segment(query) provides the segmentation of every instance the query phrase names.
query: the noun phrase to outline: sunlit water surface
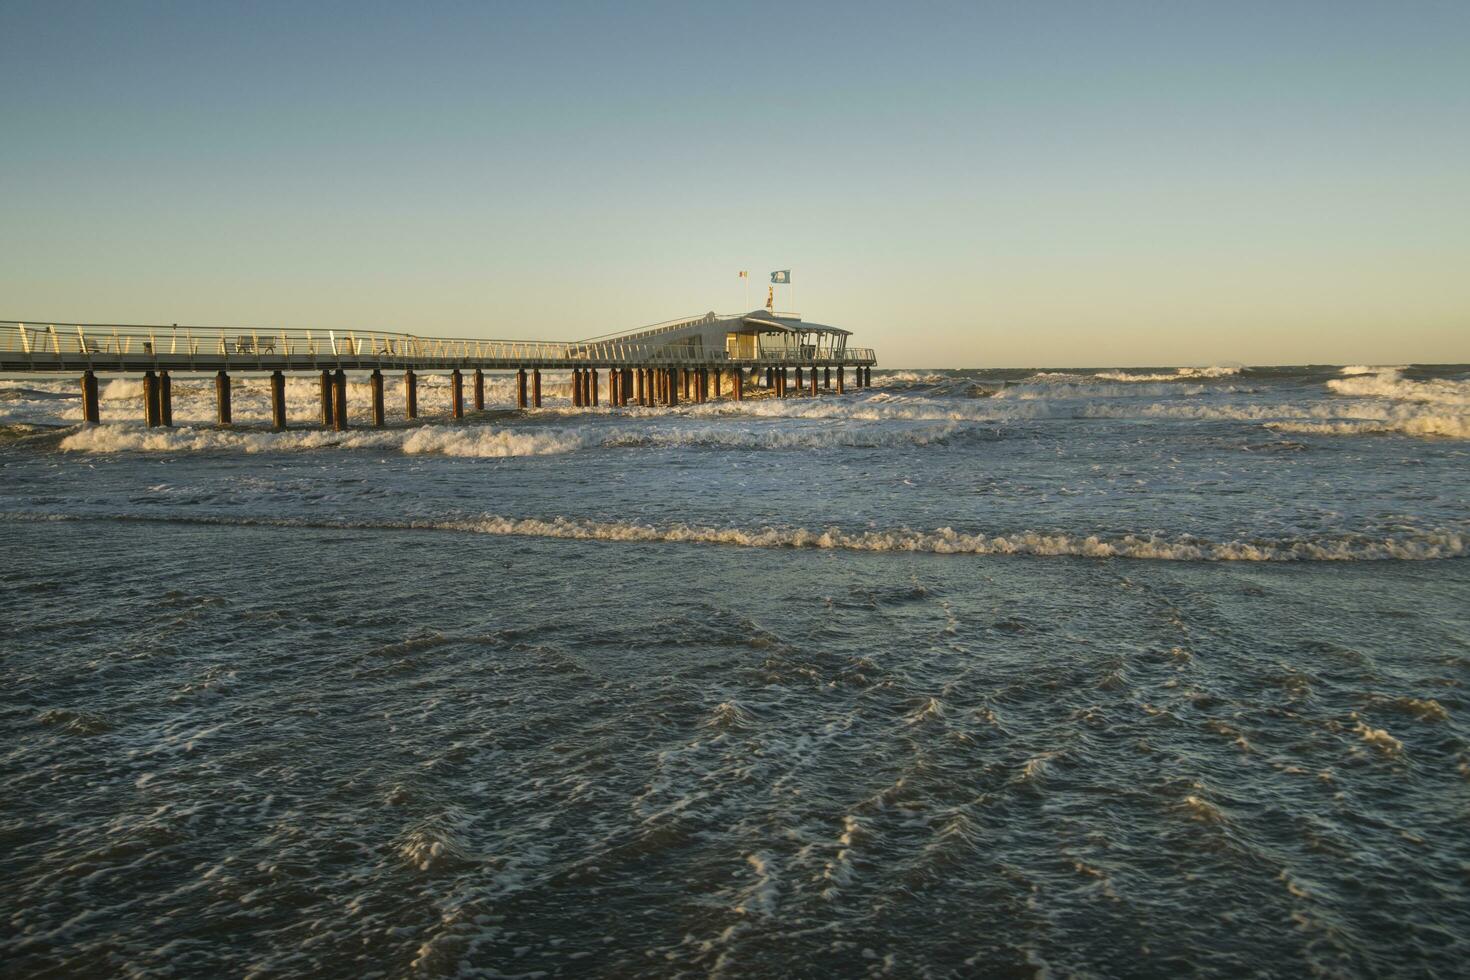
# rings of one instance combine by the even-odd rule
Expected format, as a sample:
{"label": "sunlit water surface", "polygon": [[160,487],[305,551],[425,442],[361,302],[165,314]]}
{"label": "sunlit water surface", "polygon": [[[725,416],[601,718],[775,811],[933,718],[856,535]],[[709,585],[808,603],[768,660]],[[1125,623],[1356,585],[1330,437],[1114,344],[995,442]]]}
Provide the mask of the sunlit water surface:
{"label": "sunlit water surface", "polygon": [[[681,407],[677,412],[572,412],[565,404],[528,418],[506,411],[507,382],[491,385],[497,411],[465,423],[332,434],[306,429],[314,391],[293,384],[294,431],[267,433],[259,379],[236,394],[237,430],[213,430],[209,381],[175,381],[175,431],[141,429],[135,380],[105,388],[103,427],[80,430],[73,382],[0,382],[0,732],[0,957],[8,974],[893,976],[1460,973],[1470,949],[1470,703],[1470,377],[1464,369],[1361,369],[875,372],[875,389],[843,396]],[[426,412],[444,411],[437,381],[423,393]]]}

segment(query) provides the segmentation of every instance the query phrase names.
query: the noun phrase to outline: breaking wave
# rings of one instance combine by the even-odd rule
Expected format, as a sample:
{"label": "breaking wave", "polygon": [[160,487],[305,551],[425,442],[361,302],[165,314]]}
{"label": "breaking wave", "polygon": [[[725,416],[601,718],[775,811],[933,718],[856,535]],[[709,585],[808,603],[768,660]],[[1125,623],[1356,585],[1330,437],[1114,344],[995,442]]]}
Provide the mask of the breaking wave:
{"label": "breaking wave", "polygon": [[1314,435],[1380,435],[1399,434],[1423,437],[1445,437],[1457,439],[1470,439],[1470,414],[1439,412],[1404,412],[1394,414],[1384,420],[1351,420],[1312,422],[1302,421],[1277,421],[1265,423],[1268,428],[1281,432]]}
{"label": "breaking wave", "polygon": [[343,530],[426,530],[586,541],[705,544],[770,549],[813,549],[864,552],[899,552],[949,555],[1067,557],[1215,562],[1360,561],[1457,559],[1470,555],[1470,534],[1445,528],[1393,535],[1346,533],[1305,537],[1211,540],[1190,535],[1170,536],[1155,534],[1090,535],[1028,530],[995,534],[961,532],[947,526],[928,531],[905,528],[858,531],[774,527],[746,528],[683,524],[657,525],[563,517],[519,518],[491,515],[466,520],[359,522],[201,516],[80,515],[16,512],[0,515],[0,519],[34,521],[110,520],[240,526],[302,527]]}
{"label": "breaking wave", "polygon": [[1338,395],[1440,404],[1470,406],[1470,380],[1436,379],[1417,381],[1403,377],[1403,370],[1398,368],[1359,369],[1356,365],[1351,376],[1327,380],[1327,388]]}
{"label": "breaking wave", "polygon": [[452,427],[429,425],[411,429],[330,431],[321,429],[277,432],[187,427],[152,429],[129,423],[76,428],[59,441],[62,451],[90,453],[235,451],[253,454],[327,449],[362,450],[398,450],[409,455],[436,454],[461,457],[495,458],[554,455],[599,448],[692,447],[768,450],[815,448],[873,448],[936,445],[957,437],[996,438],[998,433],[951,420],[936,424],[878,428],[869,426],[786,428],[708,424],[697,427],[587,425],[570,427],[469,425]]}
{"label": "breaking wave", "polygon": [[1109,371],[1097,372],[1092,376],[1101,379],[1122,382],[1164,382],[1221,378],[1239,375],[1244,369],[1239,366],[1217,366],[1203,367],[1179,367],[1168,373],[1138,373],[1127,371]]}

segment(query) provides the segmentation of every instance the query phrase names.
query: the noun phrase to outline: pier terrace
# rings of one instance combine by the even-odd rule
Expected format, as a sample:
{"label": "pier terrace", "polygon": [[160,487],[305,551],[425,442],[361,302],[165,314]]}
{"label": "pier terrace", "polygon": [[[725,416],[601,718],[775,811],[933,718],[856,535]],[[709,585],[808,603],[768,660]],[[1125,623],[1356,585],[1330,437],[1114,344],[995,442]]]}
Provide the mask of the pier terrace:
{"label": "pier terrace", "polygon": [[471,375],[473,409],[484,409],[484,372],[506,371],[515,373],[517,408],[541,408],[541,372],[549,370],[570,372],[573,405],[662,406],[725,397],[741,400],[749,383],[781,397],[847,391],[846,372],[851,367],[856,388],[868,386],[876,359],[872,349],[847,347],[848,330],[803,321],[797,314],[762,311],[725,316],[709,313],[581,341],[561,342],[422,337],[395,332],[41,323],[0,320],[0,374],[79,374],[85,423],[100,423],[97,373],[143,375],[142,417],[148,426],[172,425],[171,373],[215,374],[219,425],[231,425],[231,373],[269,374],[273,428],[286,428],[286,373],[313,373],[319,376],[322,425],[347,429],[347,371],[368,372],[372,391],[372,426],[385,425],[384,371],[402,373],[405,418],[417,419],[417,373],[448,373],[451,383],[451,418],[465,414],[464,375]]}

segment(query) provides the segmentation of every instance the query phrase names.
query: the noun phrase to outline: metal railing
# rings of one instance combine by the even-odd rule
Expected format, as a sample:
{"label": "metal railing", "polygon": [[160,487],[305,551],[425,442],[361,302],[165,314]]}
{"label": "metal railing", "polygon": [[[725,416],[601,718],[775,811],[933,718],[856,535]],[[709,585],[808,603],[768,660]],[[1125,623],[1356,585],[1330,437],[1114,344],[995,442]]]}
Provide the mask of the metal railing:
{"label": "metal railing", "polygon": [[80,367],[107,370],[141,369],[152,366],[195,369],[249,369],[300,368],[320,363],[358,368],[375,364],[402,366],[504,366],[590,362],[601,365],[761,363],[860,363],[874,360],[871,348],[848,348],[843,351],[760,350],[755,357],[731,357],[726,351],[612,340],[597,342],[559,342],[425,337],[382,331],[232,328],[80,324],[39,324],[0,320],[0,371],[57,370]]}

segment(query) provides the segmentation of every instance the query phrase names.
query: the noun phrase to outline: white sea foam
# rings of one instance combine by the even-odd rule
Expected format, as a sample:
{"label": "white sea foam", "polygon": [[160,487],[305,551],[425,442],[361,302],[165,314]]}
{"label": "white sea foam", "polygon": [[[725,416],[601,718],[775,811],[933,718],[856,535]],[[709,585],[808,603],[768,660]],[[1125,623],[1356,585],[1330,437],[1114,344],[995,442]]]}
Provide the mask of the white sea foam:
{"label": "white sea foam", "polygon": [[[486,515],[471,520],[429,521],[335,522],[272,518],[173,517],[167,519],[183,523],[351,529],[427,530],[587,541],[708,544],[773,549],[807,549],[973,555],[1109,558],[1188,561],[1346,561],[1454,559],[1470,556],[1470,533],[1445,527],[1390,535],[1344,533],[1297,537],[1213,540],[1188,535],[1172,536],[1157,534],[1092,535],[1028,530],[992,534],[959,531],[946,527],[925,531],[902,527],[885,530],[846,531],[839,528],[811,529],[799,527],[716,527],[680,523],[658,525],[564,517],[524,518]],[[95,516],[13,512],[0,515],[0,520],[50,521],[91,519]],[[158,519],[131,515],[112,515],[106,519]]]}
{"label": "white sea foam", "polygon": [[1401,536],[1335,535],[1308,538],[1212,541],[1187,536],[1125,535],[1111,537],[1025,531],[992,535],[960,532],[947,527],[925,532],[907,528],[851,532],[838,529],[720,528],[681,524],[662,527],[618,522],[595,522],[558,518],[548,520],[489,517],[456,528],[491,534],[513,534],[580,539],[693,542],[771,548],[809,548],[885,552],[890,551],[947,554],[1110,557],[1199,561],[1243,560],[1248,561],[1413,559],[1463,558],[1470,550],[1470,535],[1448,530]]}
{"label": "white sea foam", "polygon": [[408,455],[437,454],[462,457],[494,458],[554,455],[596,448],[641,447],[704,447],[762,450],[838,447],[875,448],[940,444],[958,435],[976,432],[975,427],[950,421],[927,425],[782,428],[772,425],[623,425],[591,424],[562,427],[474,424],[381,430],[354,429],[341,433],[319,429],[273,432],[186,426],[150,429],[132,423],[78,428],[60,440],[61,450],[93,453],[232,451],[255,453],[330,449],[363,450],[396,449]]}
{"label": "white sea foam", "polygon": [[1401,370],[1396,368],[1381,368],[1368,373],[1357,373],[1351,376],[1327,380],[1327,387],[1336,394],[1352,397],[1365,397],[1446,405],[1470,406],[1470,380],[1434,379],[1420,381],[1404,378]]}
{"label": "white sea foam", "polygon": [[1092,376],[1100,379],[1123,382],[1162,382],[1207,379],[1236,376],[1244,369],[1238,366],[1216,366],[1204,367],[1179,367],[1168,373],[1137,373],[1126,371],[1111,371],[1097,372]]}
{"label": "white sea foam", "polygon": [[1266,423],[1267,427],[1280,432],[1313,435],[1376,435],[1399,434],[1422,437],[1445,437],[1457,439],[1470,439],[1470,413],[1440,412],[1397,412],[1382,420],[1350,420],[1317,422],[1295,421],[1275,421]]}

